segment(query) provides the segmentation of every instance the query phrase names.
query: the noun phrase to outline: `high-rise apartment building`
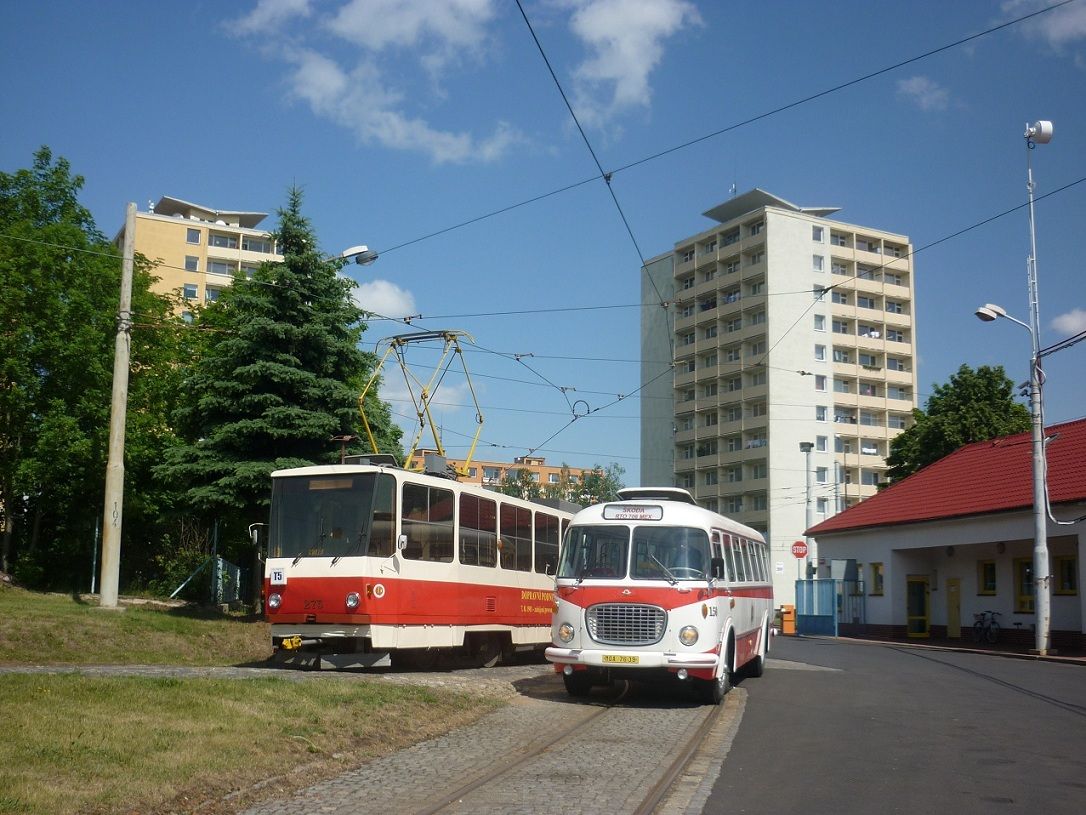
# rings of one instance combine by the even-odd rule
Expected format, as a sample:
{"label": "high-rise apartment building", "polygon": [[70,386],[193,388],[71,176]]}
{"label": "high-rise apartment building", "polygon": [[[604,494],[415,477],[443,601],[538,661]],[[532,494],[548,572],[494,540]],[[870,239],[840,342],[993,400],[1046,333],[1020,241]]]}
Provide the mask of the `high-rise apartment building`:
{"label": "high-rise apartment building", "polygon": [[[807,527],[874,493],[885,475],[889,441],[909,425],[916,400],[916,336],[912,250],[907,236],[834,220],[836,208],[802,208],[756,188],[704,213],[715,225],[676,243],[674,249],[647,262],[642,271],[642,302],[664,301],[669,307],[642,310],[642,381],[651,383],[642,390],[641,484],[674,485],[688,489],[701,504],[764,532],[771,547],[777,603],[793,603],[795,578],[804,573],[805,562],[792,557],[791,548]],[[659,375],[670,360],[674,362],[673,377]],[[828,576],[828,564],[822,564],[818,574]]]}
{"label": "high-rise apartment building", "polygon": [[[169,197],[163,197],[146,212],[136,212],[135,250],[158,264],[153,272],[160,280],[151,288],[160,293],[179,292],[186,301],[209,302],[216,300],[223,288],[230,285],[236,272],[251,275],[262,261],[282,261],[282,256],[277,254],[273,238],[267,232],[257,228],[267,213],[217,210]],[[123,226],[114,241],[119,245],[124,242]]]}

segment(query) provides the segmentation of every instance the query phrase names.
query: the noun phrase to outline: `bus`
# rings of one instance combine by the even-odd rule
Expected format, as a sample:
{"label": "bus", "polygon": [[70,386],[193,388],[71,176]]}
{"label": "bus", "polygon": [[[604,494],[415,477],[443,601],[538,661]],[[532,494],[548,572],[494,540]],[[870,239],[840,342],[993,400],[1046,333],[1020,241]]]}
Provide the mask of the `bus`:
{"label": "bus", "polygon": [[698,506],[687,490],[666,487],[619,489],[617,501],[592,506],[575,514],[565,534],[557,572],[551,646],[545,652],[571,696],[585,696],[595,684],[605,684],[617,678],[633,679],[672,675],[683,682],[692,682],[703,702],[720,705],[738,671],[757,677],[763,673],[769,645],[773,599],[768,553],[764,537],[756,530]]}
{"label": "bus", "polygon": [[401,469],[388,457],[347,457],[347,463],[274,471],[264,579],[265,616],[271,627],[273,658],[289,663],[339,667],[432,667],[441,655],[453,656],[457,665],[490,666],[519,650],[542,649],[549,643],[554,580],[561,538],[572,512],[504,495],[446,477]]}

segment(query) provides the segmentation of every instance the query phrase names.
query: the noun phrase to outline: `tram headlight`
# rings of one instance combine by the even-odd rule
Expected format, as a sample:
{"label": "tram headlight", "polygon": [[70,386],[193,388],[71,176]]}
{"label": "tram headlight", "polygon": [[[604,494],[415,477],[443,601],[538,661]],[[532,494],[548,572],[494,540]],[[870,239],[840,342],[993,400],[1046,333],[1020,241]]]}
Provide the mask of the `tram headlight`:
{"label": "tram headlight", "polygon": [[688,646],[692,646],[697,642],[699,634],[697,628],[694,626],[684,626],[679,633],[679,639],[682,644]]}
{"label": "tram headlight", "polygon": [[268,597],[267,604],[270,609],[274,610],[278,609],[281,605],[282,601],[281,595],[277,593],[273,593]]}
{"label": "tram headlight", "polygon": [[351,610],[358,608],[360,601],[360,595],[356,592],[351,592],[346,597],[345,603],[347,608]]}
{"label": "tram headlight", "polygon": [[561,642],[568,643],[573,640],[575,634],[574,627],[568,623],[562,623],[558,629],[558,636]]}

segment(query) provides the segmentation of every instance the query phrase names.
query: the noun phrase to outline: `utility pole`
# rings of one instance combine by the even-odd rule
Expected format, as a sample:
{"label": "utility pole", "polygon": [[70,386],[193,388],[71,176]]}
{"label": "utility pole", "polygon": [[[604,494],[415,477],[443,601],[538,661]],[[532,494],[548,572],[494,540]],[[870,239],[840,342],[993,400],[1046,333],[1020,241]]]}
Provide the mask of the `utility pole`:
{"label": "utility pole", "polygon": [[116,608],[118,604],[119,571],[124,482],[124,452],[131,337],[131,294],[133,274],[136,203],[127,204],[119,309],[118,311],[112,389],[110,429],[104,500],[100,608]]}

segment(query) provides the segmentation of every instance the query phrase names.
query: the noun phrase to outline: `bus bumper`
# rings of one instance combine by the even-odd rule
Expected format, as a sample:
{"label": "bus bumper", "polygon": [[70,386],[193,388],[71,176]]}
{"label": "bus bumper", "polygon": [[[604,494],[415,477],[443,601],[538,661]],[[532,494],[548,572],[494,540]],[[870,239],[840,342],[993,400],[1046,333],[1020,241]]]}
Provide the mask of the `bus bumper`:
{"label": "bus bumper", "polygon": [[[706,652],[683,654],[675,652],[650,652],[640,651],[635,653],[594,649],[571,649],[552,646],[546,649],[545,655],[548,660],[557,665],[568,665],[592,667],[626,669],[643,669],[662,668],[672,670],[683,669],[705,671],[715,671],[719,661],[719,655],[714,652]],[[636,662],[628,660],[636,657]]]}

